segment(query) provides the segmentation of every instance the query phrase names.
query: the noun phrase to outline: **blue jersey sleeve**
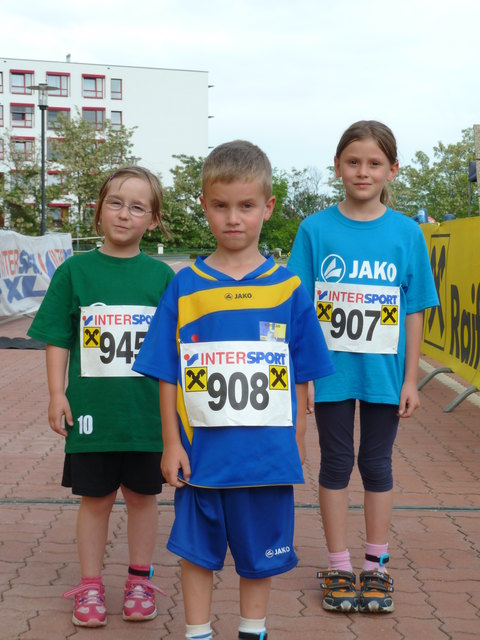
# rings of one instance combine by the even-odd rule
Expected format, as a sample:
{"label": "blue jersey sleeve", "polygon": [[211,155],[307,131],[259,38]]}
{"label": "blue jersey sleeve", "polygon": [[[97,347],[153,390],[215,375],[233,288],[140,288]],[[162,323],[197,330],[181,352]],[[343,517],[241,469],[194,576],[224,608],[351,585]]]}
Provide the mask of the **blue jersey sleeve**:
{"label": "blue jersey sleeve", "polygon": [[177,320],[178,314],[176,281],[175,277],[167,289],[154,315],[146,336],[132,369],[139,373],[174,384],[177,384],[178,353],[176,333],[177,333]]}
{"label": "blue jersey sleeve", "polygon": [[295,238],[288,263],[288,269],[292,271],[299,276],[301,280],[312,300],[314,298],[315,276],[314,278],[315,268],[313,261],[313,252],[312,248],[311,235],[307,229],[307,219],[301,223]]}
{"label": "blue jersey sleeve", "polygon": [[295,315],[291,323],[291,332],[290,349],[295,375],[295,382],[301,383],[327,376],[334,373],[334,367],[312,303],[304,286],[302,284],[296,289],[294,302],[292,306]]}

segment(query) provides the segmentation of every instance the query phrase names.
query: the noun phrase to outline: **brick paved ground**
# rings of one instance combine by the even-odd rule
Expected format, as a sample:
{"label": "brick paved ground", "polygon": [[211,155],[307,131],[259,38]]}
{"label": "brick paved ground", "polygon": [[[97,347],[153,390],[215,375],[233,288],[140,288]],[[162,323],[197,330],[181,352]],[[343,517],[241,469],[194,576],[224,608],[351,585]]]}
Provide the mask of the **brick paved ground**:
{"label": "brick paved ground", "polygon": [[[413,419],[401,423],[395,450],[395,503],[390,544],[391,572],[395,579],[395,613],[383,616],[330,614],[322,610],[316,571],[326,566],[326,554],[316,496],[319,455],[315,426],[311,418],[308,425],[308,458],[305,465],[306,486],[296,488],[296,546],[300,562],[297,568],[274,581],[268,617],[269,637],[273,640],[328,638],[332,640],[381,639],[471,640],[480,638],[480,409],[478,401],[467,400],[451,413],[441,411],[457,393],[436,378],[421,391],[422,406]],[[71,622],[71,602],[62,600],[61,593],[78,582],[79,570],[75,542],[76,501],[59,484],[63,456],[62,439],[48,428],[46,417],[47,399],[43,351],[0,349],[0,640],[131,640],[182,639],[184,631],[183,611],[177,558],[164,549],[173,517],[172,492],[168,487],[159,498],[159,535],[155,555],[156,581],[169,595],[158,600],[159,615],[153,622],[137,624],[124,622],[120,614],[127,559],[126,512],[120,499],[112,514],[104,571],[109,619],[107,628],[96,630],[76,629]],[[218,638],[234,640],[238,620],[237,579],[229,558],[224,570],[216,576],[212,622]],[[358,474],[352,480],[349,542],[356,570],[361,569],[363,536],[362,496]],[[30,319],[20,319],[0,325],[0,336],[24,336]]]}

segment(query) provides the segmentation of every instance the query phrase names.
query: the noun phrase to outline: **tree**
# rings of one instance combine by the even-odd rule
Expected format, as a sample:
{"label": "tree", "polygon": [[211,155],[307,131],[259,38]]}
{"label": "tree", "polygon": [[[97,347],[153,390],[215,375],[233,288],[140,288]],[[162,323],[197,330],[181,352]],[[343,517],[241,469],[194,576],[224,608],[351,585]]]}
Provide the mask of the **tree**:
{"label": "tree", "polygon": [[322,190],[321,174],[314,168],[309,167],[302,170],[292,169],[289,173],[275,169],[273,173],[273,192],[276,198],[276,204],[272,217],[263,227],[260,238],[260,245],[266,244],[269,249],[280,248],[284,252],[289,252],[302,219],[315,212],[323,209],[330,205],[331,197]]}
{"label": "tree", "polygon": [[87,222],[92,206],[96,201],[101,186],[107,176],[120,166],[128,164],[128,158],[133,145],[131,138],[135,128],[128,129],[122,125],[118,130],[107,120],[102,128],[98,130],[90,123],[81,118],[77,110],[77,117],[70,120],[63,115],[59,116],[55,129],[58,139],[50,141],[52,145],[53,162],[63,174],[63,189],[74,202],[76,217],[79,222]]}
{"label": "tree", "polygon": [[322,188],[322,177],[320,172],[314,167],[308,167],[301,170],[294,168],[286,175],[288,183],[288,195],[284,205],[284,212],[287,217],[297,217],[302,219],[313,213],[326,208],[330,203],[330,197],[326,194]]}
{"label": "tree", "polygon": [[[469,162],[475,158],[473,129],[464,129],[462,133],[462,139],[458,143],[446,145],[440,141],[434,148],[434,162],[423,151],[417,151],[412,164],[401,167],[398,177],[392,182],[392,197],[396,208],[410,215],[416,214],[419,208],[423,207],[427,209],[429,214],[441,222],[445,213],[452,213],[457,217],[464,217],[468,215],[468,194],[469,190],[468,173]],[[473,214],[478,216],[478,199],[474,199]]]}
{"label": "tree", "polygon": [[275,170],[272,177],[272,190],[276,200],[275,207],[272,215],[268,221],[263,225],[259,241],[261,247],[265,245],[271,250],[279,247],[284,251],[288,251],[291,245],[290,239],[294,237],[298,228],[299,219],[285,215],[285,204],[288,198],[289,184],[287,175],[283,172]]}
{"label": "tree", "polygon": [[181,154],[172,156],[178,160],[178,164],[171,170],[174,179],[172,187],[164,188],[164,204],[163,208],[165,223],[171,237],[164,242],[169,246],[182,247],[191,247],[203,249],[210,249],[215,246],[215,242],[211,234],[201,206],[199,198],[202,192],[202,185],[201,181],[203,161],[202,157],[189,156]]}
{"label": "tree", "polygon": [[[40,230],[41,210],[41,168],[39,162],[40,151],[33,142],[27,147],[24,141],[19,149],[15,140],[8,131],[3,137],[5,153],[5,163],[7,167],[7,171],[0,183],[0,209],[3,218],[11,229],[26,235],[38,234]],[[59,197],[61,188],[57,185],[48,185],[45,190],[46,201],[52,201]]]}

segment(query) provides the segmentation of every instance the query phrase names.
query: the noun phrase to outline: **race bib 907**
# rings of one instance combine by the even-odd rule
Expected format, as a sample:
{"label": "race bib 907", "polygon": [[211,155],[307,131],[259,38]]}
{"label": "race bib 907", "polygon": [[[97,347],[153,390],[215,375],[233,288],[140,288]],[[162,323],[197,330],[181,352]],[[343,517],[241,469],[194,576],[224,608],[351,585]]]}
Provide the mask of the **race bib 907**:
{"label": "race bib 907", "polygon": [[278,426],[287,427],[292,425],[291,386],[288,344],[280,342],[254,341],[237,342],[184,343],[180,345],[181,369],[184,402],[190,425],[208,427],[253,426]]}
{"label": "race bib 907", "polygon": [[318,319],[326,340],[329,350],[364,353],[396,354],[398,346],[400,315],[400,289],[396,286],[380,286],[321,282],[317,281],[315,285],[315,306]]}
{"label": "race bib 907", "polygon": [[131,368],[145,337],[156,307],[133,305],[106,305],[100,304],[81,308],[80,321],[80,343],[81,377],[135,377],[141,375],[131,370]]}

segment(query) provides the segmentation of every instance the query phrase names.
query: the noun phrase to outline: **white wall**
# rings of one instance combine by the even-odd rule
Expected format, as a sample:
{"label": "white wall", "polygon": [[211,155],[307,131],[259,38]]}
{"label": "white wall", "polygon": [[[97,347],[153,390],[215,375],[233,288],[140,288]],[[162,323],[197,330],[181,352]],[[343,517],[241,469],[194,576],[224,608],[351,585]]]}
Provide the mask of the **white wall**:
{"label": "white wall", "polygon": [[[34,128],[12,128],[10,120],[10,103],[38,104],[37,91],[32,95],[10,94],[10,69],[34,70],[34,84],[45,82],[47,72],[61,72],[70,74],[70,97],[49,96],[48,105],[52,107],[69,107],[73,118],[77,106],[81,114],[82,107],[105,107],[105,117],[109,119],[111,111],[122,111],[122,122],[128,128],[137,126],[132,138],[134,145],[132,155],[141,158],[140,163],[155,172],[161,173],[164,184],[171,184],[170,170],[177,162],[171,155],[183,154],[197,156],[206,156],[208,152],[208,73],[204,71],[189,71],[143,67],[136,67],[0,58],[0,69],[3,73],[4,92],[0,96],[0,102],[4,107],[4,127],[0,127],[0,136],[8,129],[13,136],[40,136],[41,124],[39,108],[35,106]],[[105,75],[105,99],[82,97],[82,74]],[[112,77],[122,79],[122,100],[110,100],[110,81]]]}

